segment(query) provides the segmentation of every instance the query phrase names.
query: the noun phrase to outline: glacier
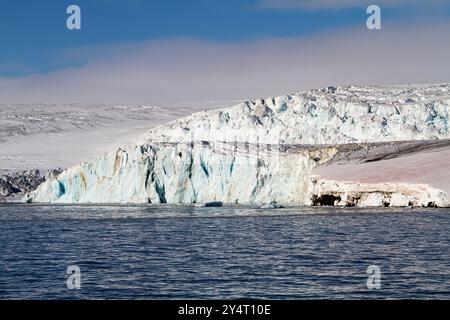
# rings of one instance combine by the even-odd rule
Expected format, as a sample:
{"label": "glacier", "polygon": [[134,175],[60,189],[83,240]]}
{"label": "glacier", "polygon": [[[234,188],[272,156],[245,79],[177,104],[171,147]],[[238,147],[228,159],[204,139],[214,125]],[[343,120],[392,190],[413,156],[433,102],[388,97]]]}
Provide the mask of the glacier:
{"label": "glacier", "polygon": [[[341,156],[346,145],[365,145],[368,150],[375,143],[387,144],[395,142],[450,140],[449,124],[450,84],[382,87],[374,86],[353,86],[331,87],[264,99],[243,102],[233,107],[196,113],[149,130],[132,144],[111,151],[97,158],[65,170],[55,178],[45,181],[34,191],[26,195],[23,200],[27,202],[58,203],[131,203],[206,204],[211,203],[253,205],[273,204],[282,205],[316,205],[320,199],[332,199],[333,205],[384,206],[388,203],[393,206],[448,206],[447,193],[427,185],[398,183],[364,184],[322,179],[313,175],[315,168],[326,165]],[[355,194],[359,194],[358,202],[350,199],[356,199]]]}

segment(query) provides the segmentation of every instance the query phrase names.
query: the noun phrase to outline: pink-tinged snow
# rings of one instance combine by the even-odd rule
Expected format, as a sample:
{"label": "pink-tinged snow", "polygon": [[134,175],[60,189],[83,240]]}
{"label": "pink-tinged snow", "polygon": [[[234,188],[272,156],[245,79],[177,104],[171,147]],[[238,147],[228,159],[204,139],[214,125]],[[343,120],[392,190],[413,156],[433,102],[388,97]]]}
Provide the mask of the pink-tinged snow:
{"label": "pink-tinged snow", "polygon": [[344,163],[334,163],[316,168],[312,173],[324,179],[353,182],[370,183],[395,182],[416,183],[424,183],[436,188],[440,189],[450,195],[450,146],[444,146],[416,152],[397,157],[397,158],[361,163],[357,161],[352,161]]}

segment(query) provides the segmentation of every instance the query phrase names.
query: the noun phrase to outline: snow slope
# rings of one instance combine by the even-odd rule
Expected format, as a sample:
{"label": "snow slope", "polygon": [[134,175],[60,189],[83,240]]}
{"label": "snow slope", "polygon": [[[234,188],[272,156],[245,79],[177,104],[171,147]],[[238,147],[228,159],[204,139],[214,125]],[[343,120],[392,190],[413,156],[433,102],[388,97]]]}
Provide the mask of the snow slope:
{"label": "snow slope", "polygon": [[132,143],[144,132],[162,123],[176,119],[186,114],[200,109],[199,105],[168,108],[156,106],[131,106],[88,104],[18,104],[14,105],[0,105],[0,174],[38,169],[44,171],[58,167],[67,168],[88,160],[119,146]]}

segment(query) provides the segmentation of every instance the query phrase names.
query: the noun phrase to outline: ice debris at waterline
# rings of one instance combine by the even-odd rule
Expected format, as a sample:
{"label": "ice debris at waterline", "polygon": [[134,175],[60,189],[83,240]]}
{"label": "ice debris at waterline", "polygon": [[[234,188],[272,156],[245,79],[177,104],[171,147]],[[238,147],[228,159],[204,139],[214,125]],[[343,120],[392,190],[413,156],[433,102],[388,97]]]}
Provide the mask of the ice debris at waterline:
{"label": "ice debris at waterline", "polygon": [[[372,161],[405,156],[401,151],[405,144],[411,146],[412,141],[421,141],[420,145],[409,147],[407,154],[421,152],[429,144],[450,138],[449,126],[450,84],[380,87],[357,86],[333,87],[243,103],[230,108],[197,113],[155,128],[146,133],[132,145],[124,147],[66,170],[57,177],[46,181],[23,199],[28,202],[73,203],[149,203],[200,204],[215,203],[228,204],[329,205],[356,206],[447,206],[449,202],[445,191],[426,184],[399,181],[374,184],[351,180],[351,175],[344,181],[328,180],[314,174],[316,168],[334,163],[344,155],[359,163],[368,161],[365,155],[375,148],[378,154]],[[414,174],[420,175],[420,171],[410,170]]]}

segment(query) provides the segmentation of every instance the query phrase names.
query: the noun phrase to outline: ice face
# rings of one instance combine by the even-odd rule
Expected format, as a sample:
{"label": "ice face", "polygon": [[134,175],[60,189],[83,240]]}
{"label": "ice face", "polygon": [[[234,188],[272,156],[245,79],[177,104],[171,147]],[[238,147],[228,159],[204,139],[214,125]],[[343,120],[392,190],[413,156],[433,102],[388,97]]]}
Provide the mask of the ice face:
{"label": "ice face", "polygon": [[181,152],[177,145],[152,144],[139,146],[132,146],[109,153],[102,157],[71,168],[64,172],[56,179],[47,181],[31,194],[30,198],[37,202],[78,203],[170,203],[185,204],[206,203],[216,201],[233,204],[246,204],[278,202],[296,205],[305,204],[308,186],[308,179],[313,168],[321,161],[325,161],[335,153],[333,147],[311,153],[307,150],[290,154],[272,156],[258,157],[240,151],[234,153],[218,152],[212,144],[206,145],[195,142],[192,148],[186,148],[186,152]]}

